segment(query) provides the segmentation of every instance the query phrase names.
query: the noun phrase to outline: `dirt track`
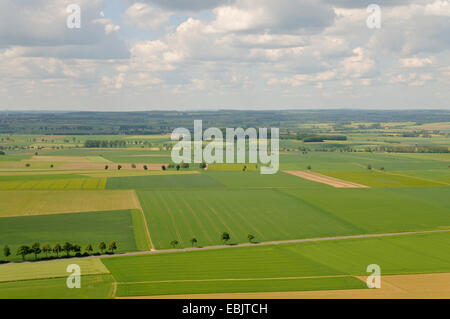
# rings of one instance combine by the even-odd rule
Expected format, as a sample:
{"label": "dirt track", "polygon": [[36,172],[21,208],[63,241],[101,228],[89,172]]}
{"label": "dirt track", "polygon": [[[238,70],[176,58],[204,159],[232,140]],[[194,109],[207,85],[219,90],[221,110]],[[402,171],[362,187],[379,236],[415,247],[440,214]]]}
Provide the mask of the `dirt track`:
{"label": "dirt track", "polygon": [[312,181],[329,185],[338,188],[369,188],[368,186],[351,182],[346,181],[331,177],[317,173],[302,171],[292,171],[284,171],[283,172],[305,179]]}

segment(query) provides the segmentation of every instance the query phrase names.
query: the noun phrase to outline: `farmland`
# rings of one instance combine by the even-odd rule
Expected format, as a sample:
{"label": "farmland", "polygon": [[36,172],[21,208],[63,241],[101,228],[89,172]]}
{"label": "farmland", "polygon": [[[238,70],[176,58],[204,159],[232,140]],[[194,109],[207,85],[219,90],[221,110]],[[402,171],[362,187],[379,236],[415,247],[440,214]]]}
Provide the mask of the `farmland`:
{"label": "farmland", "polygon": [[[282,123],[279,172],[272,175],[260,174],[260,163],[216,163],[203,166],[198,163],[172,163],[170,154],[174,143],[166,131],[153,135],[139,134],[135,135],[97,134],[88,135],[42,134],[39,128],[29,124],[29,134],[0,134],[1,148],[4,155],[0,155],[0,248],[9,247],[10,255],[0,255],[0,298],[96,298],[259,293],[287,293],[339,291],[358,292],[369,290],[363,279],[369,264],[379,264],[384,276],[449,274],[450,220],[450,137],[446,129],[429,131],[430,127],[446,127],[444,123],[416,123],[408,113],[399,121],[371,122],[356,117],[352,123],[291,121],[291,114]],[[79,264],[83,270],[81,290],[65,288],[66,266],[72,263]],[[56,253],[55,246],[67,242],[81,247]],[[19,247],[39,243],[38,249],[21,256]],[[330,134],[347,138],[308,142]],[[229,123],[225,115],[215,123]],[[91,147],[92,143],[100,143],[106,147]],[[334,238],[337,236],[354,236],[350,239]],[[52,250],[41,251],[46,243]]]}

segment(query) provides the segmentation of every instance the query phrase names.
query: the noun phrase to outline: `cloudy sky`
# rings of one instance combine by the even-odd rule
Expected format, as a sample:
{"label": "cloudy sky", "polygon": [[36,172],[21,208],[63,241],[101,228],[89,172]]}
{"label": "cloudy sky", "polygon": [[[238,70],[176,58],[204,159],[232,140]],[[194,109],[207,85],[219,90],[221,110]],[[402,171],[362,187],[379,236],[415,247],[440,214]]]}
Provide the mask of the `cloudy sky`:
{"label": "cloudy sky", "polygon": [[[135,110],[174,109],[185,110],[230,108],[251,109],[326,108],[450,108],[450,1],[443,0],[196,0],[14,0],[0,0],[0,110]],[[81,28],[67,28],[67,20],[71,13],[66,9],[72,3],[80,6]],[[366,11],[369,4],[378,4],[381,10],[381,28],[368,28],[367,21],[374,23],[372,11]]]}

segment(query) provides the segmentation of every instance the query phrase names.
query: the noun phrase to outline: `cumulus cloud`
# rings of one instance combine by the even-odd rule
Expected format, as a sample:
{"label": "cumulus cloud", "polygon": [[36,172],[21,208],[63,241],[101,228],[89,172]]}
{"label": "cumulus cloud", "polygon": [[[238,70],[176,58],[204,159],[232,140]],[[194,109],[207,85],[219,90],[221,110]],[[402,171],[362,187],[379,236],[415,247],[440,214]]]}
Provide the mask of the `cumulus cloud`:
{"label": "cumulus cloud", "polygon": [[147,2],[155,4],[163,8],[176,11],[199,11],[216,8],[216,7],[224,5],[232,4],[235,0],[188,0],[190,1],[182,0],[147,0]]}
{"label": "cumulus cloud", "polygon": [[[66,7],[72,0],[3,0],[0,5],[0,85],[3,89],[0,93],[0,106],[12,101],[14,88],[23,87],[23,91],[39,100],[43,96],[51,97],[57,85],[61,94],[66,90],[75,96],[86,97],[85,103],[109,104],[149,101],[155,105],[185,103],[189,105],[227,107],[229,103],[240,106],[257,105],[296,106],[299,100],[315,104],[357,101],[361,107],[365,101],[383,99],[389,102],[389,94],[379,94],[394,87],[411,88],[410,96],[423,95],[416,101],[427,99],[432,102],[437,95],[432,88],[450,84],[449,56],[450,44],[450,14],[448,0],[406,0],[402,1],[380,0],[382,29],[370,29],[365,25],[368,14],[366,7],[374,1],[343,0],[338,2],[329,0],[216,0],[172,1],[154,0],[124,1],[126,8],[120,10],[103,0],[79,0],[82,10],[82,29],[69,29],[65,27],[67,15]],[[450,96],[440,91],[440,103]]]}
{"label": "cumulus cloud", "polygon": [[145,30],[155,30],[168,23],[170,18],[173,13],[169,11],[164,10],[160,8],[150,6],[144,3],[135,3],[126,10],[125,15],[125,22],[137,28]]}
{"label": "cumulus cloud", "polygon": [[117,31],[121,28],[111,20],[103,17],[104,0],[78,0],[81,10],[81,29],[69,29],[66,25],[69,14],[65,9],[74,2],[70,0],[53,1],[49,0],[23,0],[19,1],[11,0],[4,0],[1,5],[0,16],[0,45],[4,47],[19,46],[27,48],[24,52],[26,56],[38,56],[71,57],[104,59],[115,58],[124,58],[128,55],[125,43],[118,38]]}

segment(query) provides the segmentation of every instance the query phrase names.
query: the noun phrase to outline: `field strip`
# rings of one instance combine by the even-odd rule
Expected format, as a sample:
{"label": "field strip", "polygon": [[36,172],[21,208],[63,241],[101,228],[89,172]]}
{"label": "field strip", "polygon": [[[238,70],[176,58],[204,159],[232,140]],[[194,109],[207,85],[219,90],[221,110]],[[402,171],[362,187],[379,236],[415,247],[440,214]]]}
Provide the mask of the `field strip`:
{"label": "field strip", "polygon": [[325,184],[338,188],[369,188],[368,186],[347,181],[335,178],[325,175],[317,173],[303,171],[299,171],[295,170],[295,171],[288,170],[286,171],[282,171],[288,174],[296,176],[304,179]]}
{"label": "field strip", "polygon": [[410,178],[413,179],[421,180],[429,182],[436,183],[449,186],[450,184],[445,182],[428,179],[420,177],[409,175],[402,174],[389,172],[384,172],[384,173],[389,175],[393,175]]}
{"label": "field strip", "polygon": [[331,278],[356,277],[352,275],[329,275],[327,276],[312,276],[290,277],[277,277],[245,278],[228,278],[206,279],[199,279],[177,280],[172,280],[150,281],[144,281],[122,282],[117,282],[118,285],[135,284],[144,284],[167,283],[176,283],[199,282],[216,282],[221,281],[219,282],[228,281],[260,281],[283,280],[289,280],[308,279]]}
{"label": "field strip", "polygon": [[133,200],[137,208],[140,210],[143,220],[146,233],[147,240],[150,245],[151,249],[151,251],[154,251],[155,249],[152,241],[151,238],[149,230],[148,231],[147,221],[139,200],[138,198],[135,190],[133,190],[132,194]]}
{"label": "field strip", "polygon": [[[301,291],[259,292],[235,293],[194,294],[174,295],[145,296],[129,297],[118,297],[118,299],[450,299],[450,273],[431,273],[429,274],[395,275],[385,275],[381,277],[381,288],[377,289],[353,289],[331,290]],[[356,277],[364,281],[367,277]]]}

